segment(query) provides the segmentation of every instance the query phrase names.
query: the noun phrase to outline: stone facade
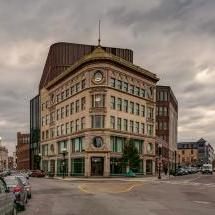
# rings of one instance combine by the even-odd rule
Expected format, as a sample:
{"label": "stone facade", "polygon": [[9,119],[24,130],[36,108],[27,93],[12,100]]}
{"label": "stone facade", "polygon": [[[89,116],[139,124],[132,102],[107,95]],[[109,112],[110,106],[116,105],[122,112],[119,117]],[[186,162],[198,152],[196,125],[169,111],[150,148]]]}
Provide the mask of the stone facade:
{"label": "stone facade", "polygon": [[7,148],[2,145],[2,140],[0,136],[0,172],[4,171],[4,170],[8,169],[8,152]]}
{"label": "stone facade", "polygon": [[107,176],[125,173],[124,165],[120,161],[120,157],[122,156],[123,146],[127,141],[132,141],[138,149],[141,157],[141,164],[134,171],[140,174],[155,174],[155,103],[156,83],[158,79],[156,75],[139,67],[121,58],[106,52],[101,47],[97,47],[91,54],[85,56],[70,67],[40,90],[41,120],[41,146],[42,158],[41,165],[43,170],[59,175],[66,173],[67,175],[98,176]]}

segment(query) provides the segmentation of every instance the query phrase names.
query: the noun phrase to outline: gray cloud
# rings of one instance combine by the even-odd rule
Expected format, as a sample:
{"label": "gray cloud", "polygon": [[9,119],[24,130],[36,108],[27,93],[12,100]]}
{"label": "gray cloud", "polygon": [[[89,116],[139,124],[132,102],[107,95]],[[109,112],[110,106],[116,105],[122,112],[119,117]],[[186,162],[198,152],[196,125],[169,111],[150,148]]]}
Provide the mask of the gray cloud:
{"label": "gray cloud", "polygon": [[179,103],[179,140],[197,139],[203,137],[215,144],[215,135],[213,131],[215,115],[215,98],[214,90],[215,66],[214,57],[215,43],[214,28],[215,18],[215,1],[211,0],[152,0],[148,1],[130,0],[109,1],[101,0],[90,1],[86,0],[73,1],[69,0],[42,0],[38,1],[32,0],[9,0],[0,2],[0,75],[0,134],[12,153],[16,140],[16,131],[29,131],[29,101],[37,92],[37,88],[49,47],[53,42],[62,41],[92,44],[96,44],[98,33],[97,21],[102,18],[102,43],[106,46],[113,46],[133,49],[135,63],[157,74],[161,79],[160,84],[171,85]]}

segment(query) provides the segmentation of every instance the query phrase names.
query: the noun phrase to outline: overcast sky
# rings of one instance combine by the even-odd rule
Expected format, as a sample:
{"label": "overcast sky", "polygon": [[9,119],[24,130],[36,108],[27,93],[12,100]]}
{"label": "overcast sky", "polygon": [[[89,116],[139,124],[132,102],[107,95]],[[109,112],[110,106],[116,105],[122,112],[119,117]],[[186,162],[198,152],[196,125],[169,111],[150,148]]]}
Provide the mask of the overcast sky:
{"label": "overcast sky", "polygon": [[16,131],[29,132],[29,100],[37,94],[38,86],[41,75],[50,45],[56,42],[62,41],[87,44],[97,44],[98,32],[98,20],[101,19],[102,45],[132,49],[134,53],[134,63],[155,73],[161,79],[159,83],[171,86],[179,103],[179,141],[197,140],[202,137],[214,144],[215,140],[214,126],[215,122],[215,39],[215,0],[107,0],[4,0],[0,0],[0,7],[0,127],[0,135],[3,139],[5,145],[9,148],[10,152],[14,151],[16,142]]}

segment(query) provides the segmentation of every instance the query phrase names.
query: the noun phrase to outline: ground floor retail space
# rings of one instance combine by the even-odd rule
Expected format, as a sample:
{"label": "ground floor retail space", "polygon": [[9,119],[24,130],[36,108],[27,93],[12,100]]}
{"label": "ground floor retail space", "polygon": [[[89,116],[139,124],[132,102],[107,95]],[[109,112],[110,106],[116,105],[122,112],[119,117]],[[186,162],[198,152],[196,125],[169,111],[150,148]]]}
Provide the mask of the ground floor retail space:
{"label": "ground floor retail space", "polygon": [[[97,153],[99,154],[94,154],[81,157],[72,157],[68,158],[68,157],[63,158],[59,157],[55,158],[46,158],[41,161],[41,168],[48,174],[59,176],[65,175],[66,176],[87,176],[85,177],[94,176],[109,176],[126,175],[126,163],[122,162],[120,157],[113,157],[106,154],[101,154]],[[138,166],[132,167],[132,171],[137,174],[147,175],[151,175],[155,174],[155,162],[153,158],[146,158],[141,160]]]}

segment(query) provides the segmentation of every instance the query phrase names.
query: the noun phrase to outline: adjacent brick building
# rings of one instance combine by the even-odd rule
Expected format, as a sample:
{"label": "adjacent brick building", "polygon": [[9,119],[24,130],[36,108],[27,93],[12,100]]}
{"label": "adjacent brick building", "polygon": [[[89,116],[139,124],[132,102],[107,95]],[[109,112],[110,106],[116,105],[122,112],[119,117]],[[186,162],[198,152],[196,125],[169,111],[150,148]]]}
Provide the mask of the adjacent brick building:
{"label": "adjacent brick building", "polygon": [[169,151],[168,158],[168,165],[170,169],[175,169],[176,165],[178,159],[177,150],[178,122],[178,103],[176,98],[173,92],[169,86],[156,86],[156,96],[157,94],[156,103],[156,135],[166,141],[168,146]]}
{"label": "adjacent brick building", "polygon": [[17,134],[17,144],[16,148],[17,164],[17,169],[20,170],[26,170],[30,169],[30,138],[29,134],[23,134],[19,132]]}
{"label": "adjacent brick building", "polygon": [[201,139],[195,142],[180,142],[177,144],[178,152],[180,156],[180,165],[183,166],[191,166],[189,165],[196,166],[201,166],[206,163],[208,163],[212,164],[214,157],[214,150],[210,143],[209,143],[205,140],[202,137]]}

